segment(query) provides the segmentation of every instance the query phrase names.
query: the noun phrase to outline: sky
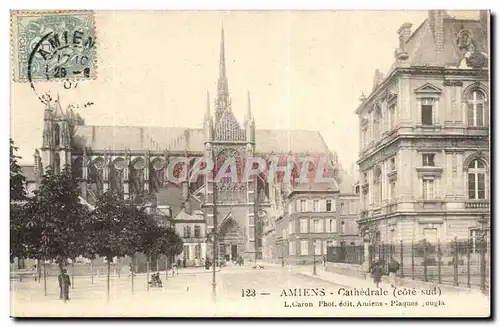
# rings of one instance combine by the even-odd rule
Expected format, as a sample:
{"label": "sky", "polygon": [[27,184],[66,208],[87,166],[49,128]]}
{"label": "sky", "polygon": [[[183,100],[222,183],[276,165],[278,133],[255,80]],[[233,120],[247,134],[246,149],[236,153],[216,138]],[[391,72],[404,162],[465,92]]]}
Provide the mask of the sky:
{"label": "sky", "polygon": [[[359,103],[361,93],[370,94],[375,68],[387,73],[393,61],[394,50],[398,45],[397,29],[405,22],[413,23],[413,31],[427,18],[427,11],[200,11],[96,11],[95,18],[97,41],[97,76],[95,80],[80,81],[76,88],[64,89],[62,82],[38,82],[35,86],[39,92],[48,91],[53,95],[59,95],[62,106],[77,105],[87,125],[103,125],[168,126],[201,128],[206,107],[206,93],[209,91],[212,113],[218,75],[221,25],[224,25],[227,74],[232,102],[232,110],[241,124],[247,109],[247,92],[250,92],[252,112],[258,129],[300,129],[320,131],[330,149],[337,152],[343,166],[348,168],[358,160],[358,120],[354,112]],[[11,135],[19,149],[22,164],[32,164],[34,149],[41,146],[44,106],[26,82],[12,82],[11,87]],[[83,107],[85,102],[93,102],[93,106]]]}

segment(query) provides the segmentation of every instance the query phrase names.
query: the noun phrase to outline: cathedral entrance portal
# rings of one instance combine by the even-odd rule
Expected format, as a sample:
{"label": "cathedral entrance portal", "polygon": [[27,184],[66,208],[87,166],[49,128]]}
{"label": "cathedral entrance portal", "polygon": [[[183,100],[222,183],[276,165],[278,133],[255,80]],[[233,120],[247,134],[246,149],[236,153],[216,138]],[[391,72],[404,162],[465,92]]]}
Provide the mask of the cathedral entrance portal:
{"label": "cathedral entrance portal", "polygon": [[231,215],[220,224],[219,230],[219,258],[223,259],[226,261],[235,261],[238,257],[243,255],[244,248],[243,243],[242,231],[239,225],[235,219]]}

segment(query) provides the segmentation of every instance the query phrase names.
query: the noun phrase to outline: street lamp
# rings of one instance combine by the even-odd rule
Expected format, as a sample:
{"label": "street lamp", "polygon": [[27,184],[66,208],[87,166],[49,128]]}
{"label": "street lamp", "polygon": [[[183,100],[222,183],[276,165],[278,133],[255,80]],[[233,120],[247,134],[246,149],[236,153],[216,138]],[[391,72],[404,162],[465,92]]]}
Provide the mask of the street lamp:
{"label": "street lamp", "polygon": [[316,268],[316,240],[313,240],[313,275],[317,275]]}

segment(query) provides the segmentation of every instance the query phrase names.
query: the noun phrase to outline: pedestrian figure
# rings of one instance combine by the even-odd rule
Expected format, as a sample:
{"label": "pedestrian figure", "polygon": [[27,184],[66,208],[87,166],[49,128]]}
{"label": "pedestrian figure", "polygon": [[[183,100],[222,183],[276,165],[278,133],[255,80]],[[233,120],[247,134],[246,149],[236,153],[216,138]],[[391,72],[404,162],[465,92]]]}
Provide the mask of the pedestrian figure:
{"label": "pedestrian figure", "polygon": [[35,282],[37,281],[38,277],[37,266],[35,265],[37,264],[33,265],[32,269],[32,273],[34,273],[35,277]]}
{"label": "pedestrian figure", "polygon": [[372,269],[372,275],[377,288],[379,287],[379,284],[381,280],[382,272],[382,267],[379,261],[377,261],[373,264]]}
{"label": "pedestrian figure", "polygon": [[184,256],[183,261],[183,268],[184,268],[188,267],[186,265],[186,259]]}
{"label": "pedestrian figure", "polygon": [[58,278],[60,290],[60,299],[64,300],[65,304],[69,299],[69,287],[71,284],[70,278],[68,274],[67,273],[66,269],[63,269],[61,273],[59,274]]}
{"label": "pedestrian figure", "polygon": [[400,267],[400,264],[393,258],[391,258],[391,260],[389,263],[388,268],[389,274],[389,278],[392,287],[396,287],[396,274]]}

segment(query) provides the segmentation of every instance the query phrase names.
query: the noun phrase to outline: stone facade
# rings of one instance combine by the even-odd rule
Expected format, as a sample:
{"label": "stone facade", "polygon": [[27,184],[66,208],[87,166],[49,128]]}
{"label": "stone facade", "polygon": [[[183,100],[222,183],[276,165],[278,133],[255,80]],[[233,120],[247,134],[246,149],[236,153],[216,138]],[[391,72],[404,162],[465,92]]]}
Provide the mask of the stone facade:
{"label": "stone facade", "polygon": [[[377,230],[375,237],[384,242],[394,242],[426,239],[430,241],[448,241],[454,238],[474,238],[480,228],[479,218],[490,215],[489,187],[490,165],[489,142],[489,103],[488,26],[483,19],[471,20],[456,19],[441,11],[430,11],[428,19],[411,35],[405,34],[395,54],[395,62],[386,78],[377,79],[369,96],[360,98],[362,102],[356,111],[360,126],[360,153],[359,160],[361,204],[362,209],[359,223],[362,229]],[[409,29],[407,22],[402,30]]]}
{"label": "stone facade", "polygon": [[307,189],[300,189],[291,192],[287,199],[284,215],[276,221],[276,239],[277,251],[280,257],[290,264],[307,264],[313,262],[315,255],[317,261],[321,261],[323,257],[327,255],[327,247],[336,245],[339,241],[339,232],[341,228],[338,208],[339,190],[337,185],[332,185],[326,188],[324,184],[322,187]]}

